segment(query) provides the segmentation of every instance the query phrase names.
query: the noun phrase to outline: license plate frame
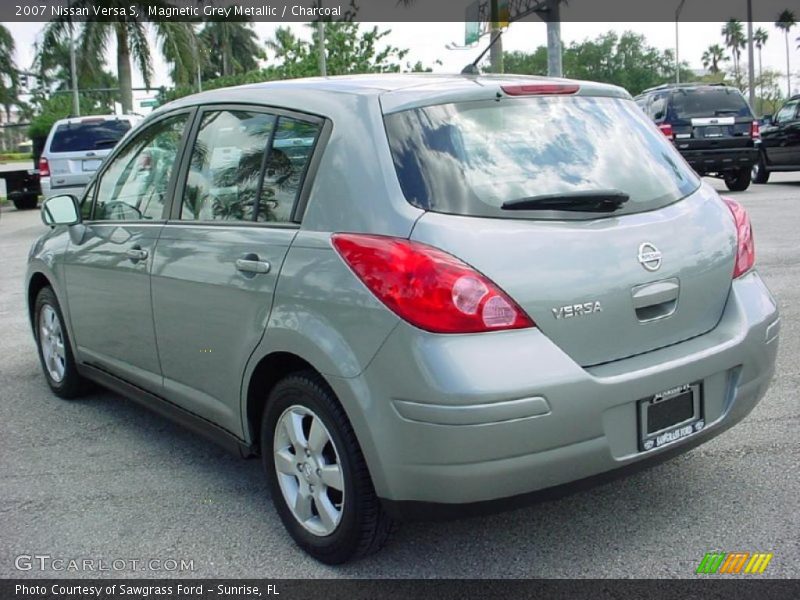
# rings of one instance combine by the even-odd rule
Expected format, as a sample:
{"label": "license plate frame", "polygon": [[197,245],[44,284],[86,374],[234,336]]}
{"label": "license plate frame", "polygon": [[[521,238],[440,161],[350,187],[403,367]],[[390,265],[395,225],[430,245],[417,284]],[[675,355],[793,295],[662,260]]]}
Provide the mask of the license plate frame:
{"label": "license plate frame", "polygon": [[703,411],[703,391],[701,381],[678,386],[637,401],[638,442],[640,451],[650,451],[674,443],[701,431],[705,426]]}
{"label": "license plate frame", "polygon": [[82,159],[82,171],[87,172],[91,172],[95,171],[99,168],[102,163],[102,159]]}
{"label": "license plate frame", "polygon": [[702,133],[702,137],[707,138],[716,138],[723,137],[724,134],[720,126],[706,126],[701,128]]}

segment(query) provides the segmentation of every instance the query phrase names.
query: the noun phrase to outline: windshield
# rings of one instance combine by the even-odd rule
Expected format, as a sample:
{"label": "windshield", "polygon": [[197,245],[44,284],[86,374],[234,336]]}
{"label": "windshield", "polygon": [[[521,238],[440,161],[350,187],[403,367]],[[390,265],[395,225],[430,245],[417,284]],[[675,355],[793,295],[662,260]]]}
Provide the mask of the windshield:
{"label": "windshield", "polygon": [[611,214],[616,215],[651,210],[674,202],[693,192],[700,184],[700,180],[666,139],[642,113],[633,101],[616,98],[581,96],[561,96],[478,101],[439,105],[400,112],[386,116],[385,120],[390,146],[401,187],[409,203],[426,210],[463,215],[514,218],[599,218],[597,214],[557,211],[508,211],[501,208],[505,202],[521,198],[597,190],[615,190],[628,195],[630,199]]}
{"label": "windshield", "polygon": [[678,90],[673,92],[670,101],[670,110],[673,119],[686,119],[698,117],[731,116],[751,117],[751,113],[748,105],[744,98],[738,91],[725,88],[699,88]]}
{"label": "windshield", "polygon": [[100,150],[111,149],[131,127],[131,123],[127,120],[119,120],[115,119],[76,123],[67,123],[59,125],[54,133],[50,146],[50,152],[75,152],[91,150]]}

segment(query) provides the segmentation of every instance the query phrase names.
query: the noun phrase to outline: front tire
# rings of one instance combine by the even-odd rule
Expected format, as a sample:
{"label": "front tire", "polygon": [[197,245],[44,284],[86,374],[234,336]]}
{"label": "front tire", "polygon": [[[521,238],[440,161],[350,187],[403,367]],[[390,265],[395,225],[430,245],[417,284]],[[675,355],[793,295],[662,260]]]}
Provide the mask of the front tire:
{"label": "front tire", "polygon": [[34,307],[34,326],[39,358],[48,384],[53,393],[63,399],[72,399],[83,395],[87,388],[87,381],[78,373],[61,309],[54,291],[49,287],[44,287],[38,293]]}
{"label": "front tire", "polygon": [[751,172],[745,169],[741,169],[724,174],[724,181],[727,187],[731,191],[745,191],[749,186],[751,182]]}
{"label": "front tire", "polygon": [[759,156],[758,160],[754,165],[751,172],[751,178],[753,183],[760,184],[767,184],[770,174],[766,167],[765,157],[763,152],[759,152]]}
{"label": "front tire", "polygon": [[386,543],[394,524],[383,509],[375,493],[367,467],[353,430],[340,404],[326,382],[314,372],[303,372],[289,376],[277,383],[269,396],[262,420],[260,441],[262,460],[273,501],[284,525],[297,544],[315,559],[327,564],[339,564],[377,551]]}

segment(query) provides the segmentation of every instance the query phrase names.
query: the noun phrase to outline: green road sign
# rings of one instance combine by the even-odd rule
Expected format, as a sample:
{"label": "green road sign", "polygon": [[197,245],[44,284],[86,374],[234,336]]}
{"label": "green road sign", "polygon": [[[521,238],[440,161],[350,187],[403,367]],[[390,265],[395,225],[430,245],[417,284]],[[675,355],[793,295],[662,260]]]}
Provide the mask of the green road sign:
{"label": "green road sign", "polygon": [[154,107],[158,106],[158,101],[155,99],[148,99],[140,101],[140,107]]}

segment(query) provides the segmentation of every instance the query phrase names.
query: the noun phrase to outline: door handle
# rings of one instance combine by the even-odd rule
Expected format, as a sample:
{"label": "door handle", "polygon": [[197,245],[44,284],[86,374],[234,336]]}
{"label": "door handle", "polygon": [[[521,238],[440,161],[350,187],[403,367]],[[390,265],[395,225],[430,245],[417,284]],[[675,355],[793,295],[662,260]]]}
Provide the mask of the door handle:
{"label": "door handle", "polygon": [[261,274],[265,274],[269,272],[271,267],[270,262],[262,261],[255,259],[243,258],[235,260],[235,264],[238,271],[248,273]]}
{"label": "door handle", "polygon": [[147,259],[149,255],[147,250],[134,246],[126,251],[126,254],[129,259],[134,262],[142,261]]}

